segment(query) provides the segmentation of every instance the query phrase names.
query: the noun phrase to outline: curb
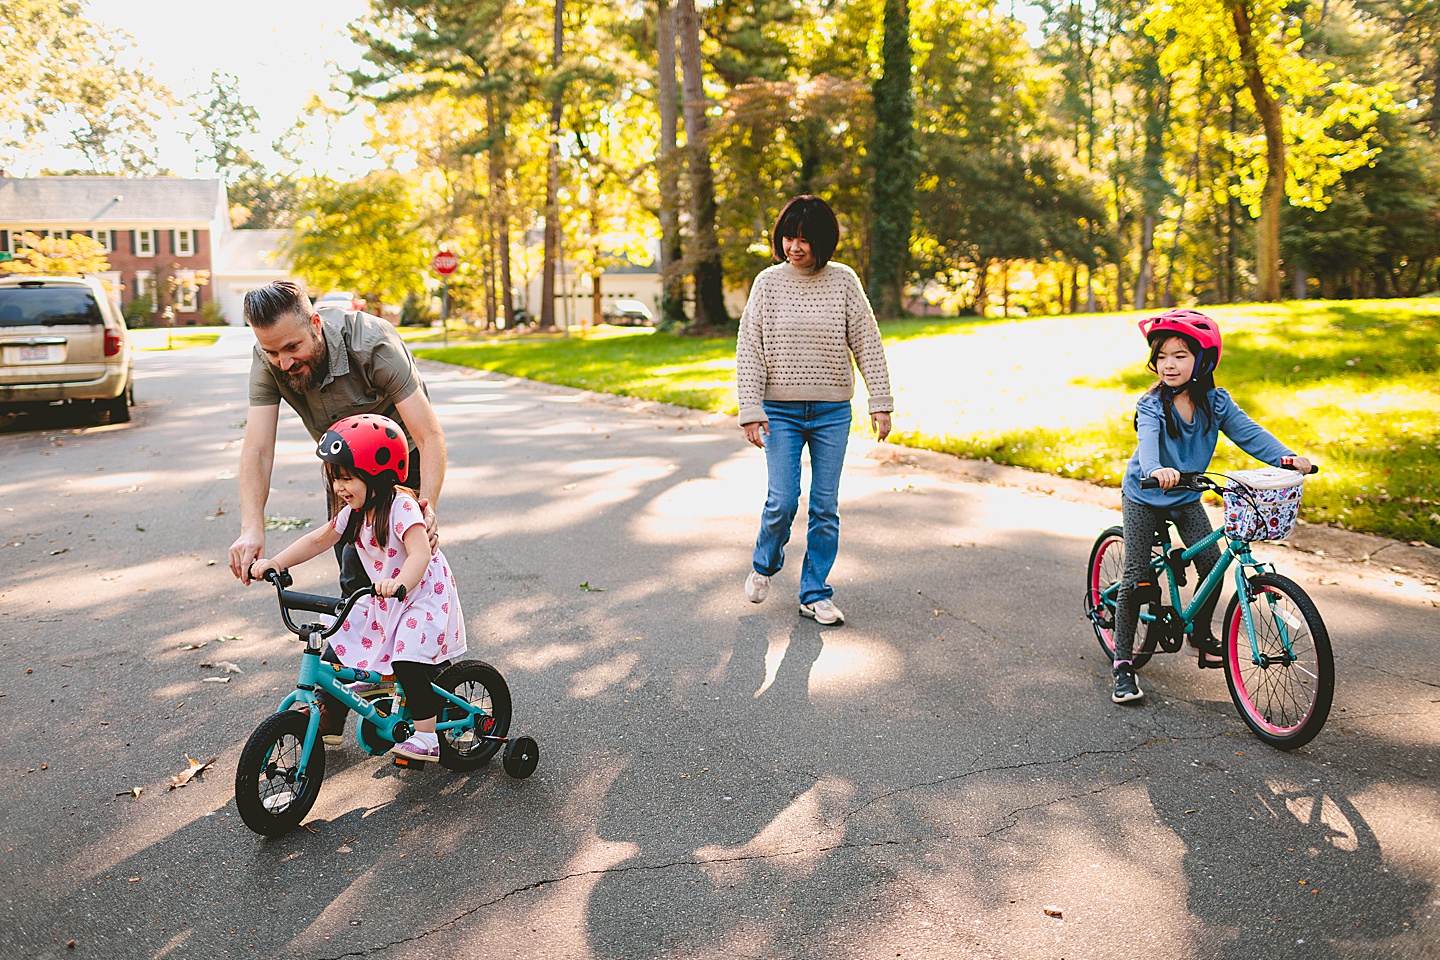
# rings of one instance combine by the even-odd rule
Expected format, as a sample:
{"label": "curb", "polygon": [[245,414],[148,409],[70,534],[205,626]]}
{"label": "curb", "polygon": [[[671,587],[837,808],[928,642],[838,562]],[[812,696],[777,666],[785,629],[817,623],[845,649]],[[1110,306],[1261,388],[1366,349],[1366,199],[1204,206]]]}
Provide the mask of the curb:
{"label": "curb", "polygon": [[[1009,487],[1113,509],[1120,510],[1120,490],[1033,471],[1024,468],[962,458],[949,454],[851,436],[850,453],[885,463],[919,468],[972,482]],[[1430,585],[1440,584],[1440,548],[1421,543],[1409,543],[1299,520],[1289,540],[1268,544],[1347,563],[1361,563],[1423,578]],[[511,383],[542,392],[574,396],[603,405],[682,420],[698,426],[739,428],[737,416],[695,410],[687,407],[541,382],[489,371],[417,359],[417,364],[453,375]]]}

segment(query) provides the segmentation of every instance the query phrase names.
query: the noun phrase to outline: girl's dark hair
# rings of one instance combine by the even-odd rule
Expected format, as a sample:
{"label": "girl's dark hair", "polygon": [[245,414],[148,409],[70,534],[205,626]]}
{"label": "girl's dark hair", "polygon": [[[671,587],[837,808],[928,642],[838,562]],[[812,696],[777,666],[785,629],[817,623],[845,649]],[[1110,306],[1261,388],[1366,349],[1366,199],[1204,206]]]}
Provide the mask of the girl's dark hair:
{"label": "girl's dark hair", "polygon": [[[1179,416],[1174,409],[1174,396],[1182,391],[1188,395],[1199,417],[1203,417],[1203,425],[1208,432],[1212,424],[1213,416],[1209,395],[1216,387],[1212,371],[1208,371],[1191,380],[1178,391],[1173,391],[1160,381],[1150,388],[1149,393],[1160,397],[1164,414],[1167,434],[1172,440],[1180,437]],[[1158,355],[1164,344],[1173,338],[1181,340],[1191,352],[1197,365],[1201,362],[1201,348],[1198,341],[1185,334],[1168,331],[1151,339],[1148,369],[1158,374],[1157,365]]]}
{"label": "girl's dark hair", "polygon": [[813,195],[801,195],[791,199],[780,212],[772,230],[772,251],[774,263],[786,262],[782,240],[786,237],[799,237],[808,241],[815,260],[815,269],[823,268],[833,255],[839,239],[839,225],[835,214],[826,201]]}
{"label": "girl's dark hair", "polygon": [[336,478],[347,479],[358,478],[364,482],[368,493],[367,499],[361,510],[353,511],[342,535],[342,542],[358,544],[362,525],[368,521],[372,527],[377,545],[383,549],[388,545],[390,511],[397,492],[406,493],[418,501],[418,493],[405,486],[377,482],[374,477],[325,460],[324,465],[327,485],[332,487]]}

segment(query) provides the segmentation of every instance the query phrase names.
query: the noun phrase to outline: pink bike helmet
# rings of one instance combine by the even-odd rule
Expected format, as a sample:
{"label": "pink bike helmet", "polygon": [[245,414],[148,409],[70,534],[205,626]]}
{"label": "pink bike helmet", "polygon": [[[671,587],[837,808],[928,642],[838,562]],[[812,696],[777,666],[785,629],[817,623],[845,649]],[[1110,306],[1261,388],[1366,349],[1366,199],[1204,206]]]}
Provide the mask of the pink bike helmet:
{"label": "pink bike helmet", "polygon": [[408,444],[399,425],[389,418],[374,414],[364,414],[343,418],[327,430],[318,444],[317,455],[322,460],[351,469],[379,483],[401,484],[407,473]]}
{"label": "pink bike helmet", "polygon": [[1179,307],[1140,321],[1137,326],[1152,344],[1159,336],[1182,335],[1195,341],[1201,350],[1195,376],[1211,373],[1217,368],[1223,351],[1222,335],[1217,322],[1212,318],[1196,310]]}

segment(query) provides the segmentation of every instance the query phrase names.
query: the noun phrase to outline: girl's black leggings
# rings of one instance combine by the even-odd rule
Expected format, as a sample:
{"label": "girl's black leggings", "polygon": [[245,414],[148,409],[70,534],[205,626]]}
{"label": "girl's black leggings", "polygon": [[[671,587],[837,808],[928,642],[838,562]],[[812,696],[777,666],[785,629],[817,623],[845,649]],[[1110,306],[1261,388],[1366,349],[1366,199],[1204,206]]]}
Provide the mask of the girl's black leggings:
{"label": "girl's black leggings", "polygon": [[[1182,540],[1188,548],[1213,532],[1208,516],[1199,501],[1163,511],[1122,497],[1125,550],[1125,563],[1117,599],[1118,610],[1114,641],[1116,661],[1131,659],[1140,610],[1132,589],[1139,580],[1150,577],[1151,547],[1167,516],[1173,520]],[[1217,589],[1197,613],[1196,634],[1201,637],[1210,636],[1213,614],[1221,593]],[[1197,586],[1208,575],[1219,559],[1219,549],[1213,546],[1194,557]]]}
{"label": "girl's black leggings", "polygon": [[408,706],[413,720],[426,720],[437,716],[440,704],[440,699],[431,688],[431,683],[441,673],[442,665],[404,661],[392,661],[393,674],[404,692],[405,702]]}

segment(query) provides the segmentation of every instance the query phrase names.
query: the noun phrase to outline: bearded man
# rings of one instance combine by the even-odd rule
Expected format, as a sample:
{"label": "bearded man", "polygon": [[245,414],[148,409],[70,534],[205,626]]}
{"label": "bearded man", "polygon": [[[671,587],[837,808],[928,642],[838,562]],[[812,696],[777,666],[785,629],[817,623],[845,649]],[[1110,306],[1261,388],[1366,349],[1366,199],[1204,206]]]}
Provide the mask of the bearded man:
{"label": "bearded man", "polygon": [[[369,413],[381,414],[399,422],[409,439],[411,467],[404,484],[418,491],[433,551],[438,543],[436,508],[445,472],[447,445],[412,356],[391,323],[366,313],[327,307],[321,315],[296,283],[279,280],[245,294],[243,312],[257,339],[249,381],[249,409],[241,455],[240,482],[241,534],[229,549],[229,568],[244,584],[250,584],[250,564],[264,553],[265,509],[270,488],[281,399],[294,409],[316,442],[332,424],[345,417]],[[370,582],[353,543],[338,547],[341,594],[347,595]],[[327,485],[327,501],[332,517],[336,509],[335,498]]]}

